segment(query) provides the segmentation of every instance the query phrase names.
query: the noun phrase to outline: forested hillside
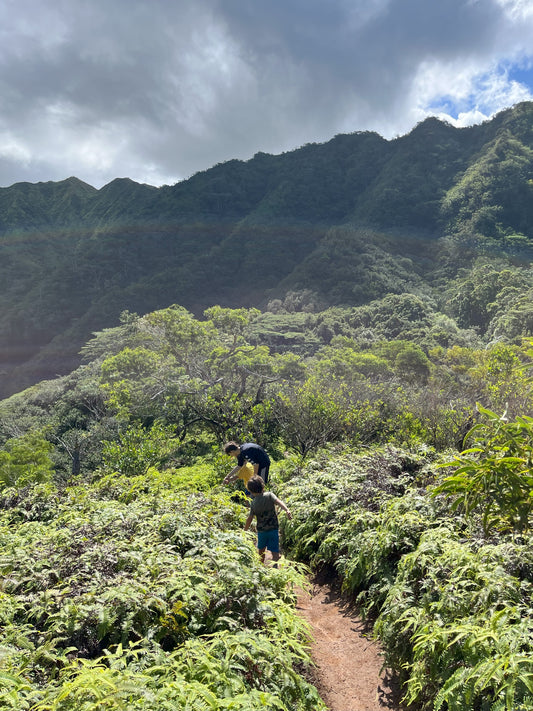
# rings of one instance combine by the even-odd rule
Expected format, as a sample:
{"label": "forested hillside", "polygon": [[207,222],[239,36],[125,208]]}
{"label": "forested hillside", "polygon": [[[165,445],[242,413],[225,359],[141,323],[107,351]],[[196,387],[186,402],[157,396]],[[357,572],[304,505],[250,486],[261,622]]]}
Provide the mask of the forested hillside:
{"label": "forested hillside", "polygon": [[364,308],[355,319],[363,329],[367,305],[373,312],[388,295],[411,294],[422,301],[425,318],[435,318],[433,330],[467,329],[486,342],[531,333],[531,261],[533,240],[533,103],[522,103],[479,126],[457,129],[431,118],[424,121],[405,136],[388,141],[371,132],[338,135],[326,144],[311,144],[281,155],[256,154],[251,160],[225,162],[173,186],[156,188],[120,178],[98,190],[72,177],[60,183],[18,184],[0,190],[0,396],[7,396],[45,378],[67,373],[79,364],[79,350],[92,332],[116,325],[122,311],[143,314],[178,303],[199,318],[209,306],[256,307],[271,314],[324,311],[331,307]]}
{"label": "forested hillside", "polygon": [[[533,340],[515,336],[514,342],[485,344],[477,333],[431,311],[422,298],[402,293],[356,308],[335,307],[318,313],[285,310],[295,302],[278,304],[276,312],[211,307],[199,318],[178,305],[140,316],[124,311],[119,325],[101,330],[83,347],[83,363],[70,374],[37,384],[0,402],[0,575],[0,708],[39,711],[148,711],[159,709],[318,711],[324,707],[309,679],[307,631],[295,610],[295,586],[305,585],[306,566],[330,568],[372,624],[411,711],[529,711],[533,705],[532,548],[533,491]],[[285,556],[278,570],[260,565],[251,532],[241,531],[248,511],[238,487],[221,485],[233,463],[221,452],[224,440],[260,441],[273,459],[270,485],[292,509],[292,520],[281,517]]]}

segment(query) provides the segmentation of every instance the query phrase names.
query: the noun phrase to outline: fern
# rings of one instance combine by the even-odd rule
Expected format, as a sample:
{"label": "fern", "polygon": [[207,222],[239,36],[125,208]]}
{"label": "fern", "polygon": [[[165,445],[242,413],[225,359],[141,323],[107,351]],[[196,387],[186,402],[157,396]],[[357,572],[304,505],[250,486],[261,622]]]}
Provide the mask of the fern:
{"label": "fern", "polygon": [[509,655],[499,655],[480,662],[476,666],[457,670],[446,682],[435,698],[434,711],[439,711],[445,703],[448,711],[462,711],[477,708],[481,700],[490,700],[486,711],[516,711],[520,708],[528,709],[533,699],[533,663],[531,655],[513,654]]}

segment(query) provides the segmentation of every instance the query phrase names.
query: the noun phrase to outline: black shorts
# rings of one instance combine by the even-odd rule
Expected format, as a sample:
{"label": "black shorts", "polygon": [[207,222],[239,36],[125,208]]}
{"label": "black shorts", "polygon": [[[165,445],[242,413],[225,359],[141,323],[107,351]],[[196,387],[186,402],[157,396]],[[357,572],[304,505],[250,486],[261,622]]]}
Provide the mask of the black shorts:
{"label": "black shorts", "polygon": [[262,467],[260,466],[258,470],[258,474],[263,480],[266,485],[268,483],[269,471],[269,466],[271,465],[267,465]]}

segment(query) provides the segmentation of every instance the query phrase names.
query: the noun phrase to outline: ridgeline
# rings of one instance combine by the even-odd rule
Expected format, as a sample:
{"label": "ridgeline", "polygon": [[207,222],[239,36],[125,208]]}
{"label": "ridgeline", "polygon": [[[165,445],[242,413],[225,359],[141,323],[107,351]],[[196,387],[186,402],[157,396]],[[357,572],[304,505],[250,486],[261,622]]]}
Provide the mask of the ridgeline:
{"label": "ridgeline", "polygon": [[119,178],[98,190],[73,177],[61,182],[19,183],[0,191],[0,397],[7,396],[45,378],[69,372],[80,363],[79,350],[94,331],[117,325],[121,312],[145,313],[177,303],[198,317],[210,306],[259,308],[274,313],[297,309],[318,312],[332,307],[359,308],[391,295],[414,294],[433,310],[455,320],[460,328],[473,328],[482,338],[513,337],[513,326],[501,327],[502,312],[515,312],[515,333],[531,333],[533,318],[529,310],[531,281],[529,264],[533,253],[533,103],[521,103],[480,125],[459,129],[430,117],[404,136],[388,141],[371,131],[336,136],[325,144],[310,144],[280,155],[257,153],[250,161],[228,160],[177,184],[158,188]]}

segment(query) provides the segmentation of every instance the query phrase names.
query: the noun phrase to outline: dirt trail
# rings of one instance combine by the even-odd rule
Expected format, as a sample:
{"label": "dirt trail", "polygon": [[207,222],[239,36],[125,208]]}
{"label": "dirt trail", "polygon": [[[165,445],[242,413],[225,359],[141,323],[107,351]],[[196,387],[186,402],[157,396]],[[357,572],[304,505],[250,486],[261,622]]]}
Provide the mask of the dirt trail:
{"label": "dirt trail", "polygon": [[401,711],[398,690],[387,673],[381,671],[382,661],[378,645],[371,639],[367,624],[358,616],[349,601],[341,594],[337,580],[316,577],[312,582],[311,596],[302,592],[298,597],[297,611],[311,626],[314,639],[311,654],[315,664],[310,681],[315,685],[321,697],[331,711]]}

